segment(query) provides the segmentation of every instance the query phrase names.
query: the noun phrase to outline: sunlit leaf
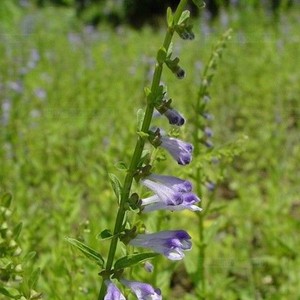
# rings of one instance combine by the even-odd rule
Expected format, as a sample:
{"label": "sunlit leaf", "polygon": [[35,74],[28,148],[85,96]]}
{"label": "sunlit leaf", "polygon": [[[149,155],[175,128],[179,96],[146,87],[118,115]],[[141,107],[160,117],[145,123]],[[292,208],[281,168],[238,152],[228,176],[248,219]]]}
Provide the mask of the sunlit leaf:
{"label": "sunlit leaf", "polygon": [[115,262],[114,267],[115,270],[119,269],[123,269],[137,264],[153,258],[159,255],[160,254],[154,253],[139,253],[137,254],[129,255],[121,258]]}
{"label": "sunlit leaf", "polygon": [[172,27],[174,18],[173,17],[172,10],[169,6],[167,9],[167,23],[168,27]]}
{"label": "sunlit leaf", "polygon": [[120,182],[116,175],[115,175],[111,173],[110,172],[109,177],[110,181],[114,192],[119,202],[121,199],[121,197],[122,187]]}
{"label": "sunlit leaf", "polygon": [[186,10],[184,11],[183,11],[179,19],[178,24],[179,25],[186,21],[190,16],[190,11]]}
{"label": "sunlit leaf", "polygon": [[103,267],[104,265],[104,260],[102,256],[96,251],[89,247],[83,243],[73,238],[66,237],[65,239],[72,245],[78,249],[88,258],[96,262],[99,266]]}

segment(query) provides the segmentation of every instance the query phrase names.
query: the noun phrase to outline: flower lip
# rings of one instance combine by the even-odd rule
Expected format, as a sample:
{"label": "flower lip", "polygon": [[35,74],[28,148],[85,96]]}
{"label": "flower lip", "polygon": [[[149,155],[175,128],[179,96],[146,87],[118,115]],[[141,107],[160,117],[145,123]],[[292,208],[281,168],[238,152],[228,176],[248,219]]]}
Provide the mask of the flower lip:
{"label": "flower lip", "polygon": [[179,192],[189,192],[192,190],[192,186],[191,182],[172,176],[160,175],[151,173],[147,178],[154,181],[161,183]]}

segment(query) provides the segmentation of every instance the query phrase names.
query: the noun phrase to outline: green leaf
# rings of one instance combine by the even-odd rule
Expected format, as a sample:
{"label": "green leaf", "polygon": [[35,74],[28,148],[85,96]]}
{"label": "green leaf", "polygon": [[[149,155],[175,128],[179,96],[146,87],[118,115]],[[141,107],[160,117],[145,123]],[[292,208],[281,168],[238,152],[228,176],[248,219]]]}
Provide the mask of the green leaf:
{"label": "green leaf", "polygon": [[0,294],[1,294],[10,298],[15,299],[19,299],[19,292],[15,289],[10,288],[9,290],[3,287],[0,287]]}
{"label": "green leaf", "polygon": [[144,113],[145,114],[143,109],[139,109],[137,112],[137,129],[140,131],[141,130],[144,117]]}
{"label": "green leaf", "polygon": [[121,184],[118,178],[114,174],[110,173],[107,175],[109,175],[110,181],[115,194],[118,200],[118,203],[121,199],[121,196],[122,188]]}
{"label": "green leaf", "polygon": [[190,11],[188,10],[184,10],[186,11],[183,11],[178,21],[178,25],[179,25],[186,21],[190,16]]}
{"label": "green leaf", "polygon": [[106,229],[102,231],[98,236],[100,239],[104,240],[109,239],[113,237],[112,232],[111,234],[110,230]]}
{"label": "green leaf", "polygon": [[117,169],[122,171],[123,170],[127,170],[128,168],[128,167],[125,162],[121,161],[120,161],[116,163],[115,166]]}
{"label": "green leaf", "polygon": [[165,63],[163,62],[165,61],[167,54],[166,49],[162,47],[162,48],[159,49],[157,53],[157,60],[159,64]]}
{"label": "green leaf", "polygon": [[37,269],[32,272],[28,281],[28,284],[30,289],[34,289],[38,280],[39,277],[41,273],[41,269],[39,268]]}
{"label": "green leaf", "polygon": [[151,89],[149,87],[145,87],[144,90],[144,92],[147,98],[151,93]]}
{"label": "green leaf", "polygon": [[173,42],[171,42],[168,49],[167,54],[167,58],[168,56],[169,60],[173,52]]}
{"label": "green leaf", "polygon": [[22,223],[19,223],[13,230],[13,235],[15,239],[16,237],[16,240],[19,236],[22,229]]}
{"label": "green leaf", "polygon": [[206,5],[204,1],[200,0],[192,0],[195,5],[200,9],[204,8]]}
{"label": "green leaf", "polygon": [[7,208],[9,208],[11,204],[12,199],[12,195],[9,193],[5,193],[1,198],[1,206],[3,206]]}
{"label": "green leaf", "polygon": [[167,9],[167,23],[168,27],[172,27],[173,26],[173,22],[174,18],[173,17],[172,10],[169,6]]}
{"label": "green leaf", "polygon": [[32,252],[27,253],[24,257],[23,261],[27,263],[28,262],[33,259],[36,255],[36,252],[34,251],[30,251]]}
{"label": "green leaf", "polygon": [[66,237],[65,239],[72,245],[78,249],[88,258],[94,261],[101,267],[105,266],[104,265],[104,260],[102,256],[97,252],[83,243],[73,238]]}
{"label": "green leaf", "polygon": [[147,260],[152,259],[160,254],[156,253],[137,253],[139,254],[134,254],[126,256],[121,258],[115,262],[114,267],[115,270],[122,269],[132,266]]}

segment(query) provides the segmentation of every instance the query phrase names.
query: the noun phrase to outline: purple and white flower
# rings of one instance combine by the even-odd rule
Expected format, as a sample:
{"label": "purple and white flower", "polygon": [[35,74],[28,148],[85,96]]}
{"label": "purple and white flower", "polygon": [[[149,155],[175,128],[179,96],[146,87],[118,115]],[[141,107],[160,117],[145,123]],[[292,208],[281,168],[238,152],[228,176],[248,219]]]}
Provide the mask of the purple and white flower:
{"label": "purple and white flower", "polygon": [[161,300],[162,298],[161,292],[160,289],[156,289],[154,288],[149,284],[144,283],[135,281],[130,281],[125,279],[121,279],[120,282],[131,289],[131,290],[136,296],[138,300]]}
{"label": "purple and white flower", "polygon": [[177,177],[152,174],[141,180],[143,184],[150,189],[155,193],[155,195],[142,199],[141,202],[144,212],[148,212],[156,210],[160,210],[164,209],[166,210],[177,211],[187,209],[194,211],[200,211],[201,209],[196,204],[201,200],[192,192],[192,185],[189,181],[178,178]]}
{"label": "purple and white flower", "polygon": [[192,159],[193,145],[172,137],[165,136],[161,136],[160,141],[161,139],[161,147],[165,148],[177,162],[181,165],[185,165],[189,164]]}
{"label": "purple and white flower", "polygon": [[108,280],[106,280],[105,283],[107,287],[107,291],[105,296],[104,299],[105,300],[126,300],[125,296],[124,296],[112,281]]}
{"label": "purple and white flower", "polygon": [[140,247],[148,248],[158,253],[162,254],[171,260],[179,260],[183,259],[184,255],[183,251],[190,250],[192,245],[191,238],[188,233],[182,230],[172,230],[168,231],[162,231],[157,233],[147,234],[139,234],[133,239],[129,243],[130,245]]}

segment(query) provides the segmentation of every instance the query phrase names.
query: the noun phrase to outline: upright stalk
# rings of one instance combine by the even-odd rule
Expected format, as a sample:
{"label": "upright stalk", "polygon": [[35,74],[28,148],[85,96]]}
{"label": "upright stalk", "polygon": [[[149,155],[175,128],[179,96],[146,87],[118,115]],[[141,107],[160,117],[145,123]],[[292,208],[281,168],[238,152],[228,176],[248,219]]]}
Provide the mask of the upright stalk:
{"label": "upright stalk", "polygon": [[[120,232],[121,232],[126,210],[125,207],[130,195],[131,188],[134,176],[141,158],[145,143],[145,139],[138,135],[138,137],[127,174],[125,178],[122,190],[120,203],[116,219],[109,251],[105,270],[105,274],[109,274],[112,269],[118,242]],[[151,122],[154,109],[153,98],[152,100],[151,95],[155,95],[159,87],[163,68],[163,62],[156,61],[156,64],[151,86],[151,92],[147,98],[146,108],[141,130],[144,133],[148,133]],[[168,51],[174,32],[174,27],[168,27],[162,47],[167,51]],[[174,24],[177,23],[187,3],[187,0],[181,0],[174,14]],[[106,287],[104,282],[105,278],[103,278],[101,288],[99,293],[98,300],[103,300],[106,292]]]}

